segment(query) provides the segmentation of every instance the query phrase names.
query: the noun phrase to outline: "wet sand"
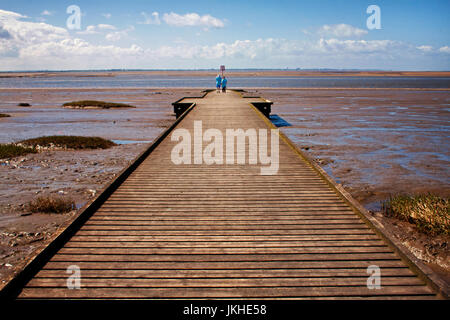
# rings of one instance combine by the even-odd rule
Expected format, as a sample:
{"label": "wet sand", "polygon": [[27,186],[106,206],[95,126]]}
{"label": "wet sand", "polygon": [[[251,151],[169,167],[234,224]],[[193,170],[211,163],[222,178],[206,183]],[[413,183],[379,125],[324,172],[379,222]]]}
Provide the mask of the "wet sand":
{"label": "wet sand", "polygon": [[[58,195],[72,198],[79,209],[97,194],[175,119],[171,103],[184,96],[199,95],[199,90],[185,89],[149,90],[119,90],[52,89],[12,90],[0,90],[0,109],[11,115],[10,121],[0,121],[0,143],[9,143],[45,135],[74,135],[97,136],[113,140],[121,145],[105,150],[65,151],[50,151],[18,157],[11,160],[0,160],[0,218],[0,289],[8,277],[17,271],[16,267],[57,230],[66,221],[73,218],[77,211],[66,214],[30,214],[26,205],[40,195]],[[60,106],[65,102],[84,99],[129,103],[138,107],[134,109],[84,110],[65,109]],[[31,107],[17,107],[18,102],[29,102]]]}
{"label": "wet sand", "polygon": [[[417,233],[411,225],[383,217],[376,213],[380,202],[391,194],[432,192],[448,197],[450,193],[449,161],[450,90],[433,90],[359,89],[355,90],[319,89],[254,89],[249,91],[274,101],[273,112],[292,125],[281,128],[290,138],[375,215],[384,224],[390,227],[413,252],[445,277],[449,277],[448,252],[448,237],[431,238]],[[3,161],[0,166],[0,178],[4,182],[0,187],[3,196],[0,200],[0,278],[3,279],[14,272],[14,266],[23,259],[62,223],[72,217],[74,213],[63,215],[27,215],[26,203],[37,195],[58,192],[74,198],[79,207],[88,201],[144,148],[146,143],[151,141],[174,120],[171,103],[181,97],[200,94],[199,89],[127,89],[0,89],[0,113],[8,113],[13,117],[0,119],[0,143],[6,143],[46,135],[93,135],[122,142],[142,142],[118,146],[107,150],[76,151],[53,151],[17,158],[7,163]],[[84,99],[100,100],[133,104],[137,109],[115,110],[74,110],[60,108],[64,102]],[[17,107],[18,102],[29,102],[32,107]]]}
{"label": "wet sand", "polygon": [[416,194],[429,192],[448,197],[450,193],[450,147],[448,143],[450,128],[450,91],[426,90],[306,90],[283,90],[257,90],[261,95],[275,102],[271,114],[277,114],[292,125],[282,129],[299,147],[317,161],[337,182],[342,184],[353,196],[369,209],[379,209],[381,201],[396,193],[405,193]]}
{"label": "wet sand", "polygon": [[127,144],[104,150],[72,151],[50,151],[18,157],[9,161],[0,161],[0,195],[0,248],[0,289],[3,281],[15,271],[18,264],[27,257],[57,230],[59,226],[76,215],[76,210],[66,214],[30,214],[27,207],[29,202],[39,196],[57,195],[63,197],[69,197],[75,201],[77,208],[80,208],[95,197],[95,195],[140,153],[146,144]]}
{"label": "wet sand", "polygon": [[[10,121],[2,121],[0,133],[0,143],[8,143],[45,135],[75,135],[94,136],[99,135],[105,139],[122,140],[150,141],[161,132],[161,128],[165,127],[173,121],[173,108],[171,103],[184,96],[197,95],[201,91],[197,89],[62,89],[0,89],[0,113],[11,114]],[[111,102],[126,103],[137,107],[132,109],[101,109],[81,110],[62,108],[63,103],[77,100],[97,100]],[[17,103],[29,103],[32,107],[18,107]]]}

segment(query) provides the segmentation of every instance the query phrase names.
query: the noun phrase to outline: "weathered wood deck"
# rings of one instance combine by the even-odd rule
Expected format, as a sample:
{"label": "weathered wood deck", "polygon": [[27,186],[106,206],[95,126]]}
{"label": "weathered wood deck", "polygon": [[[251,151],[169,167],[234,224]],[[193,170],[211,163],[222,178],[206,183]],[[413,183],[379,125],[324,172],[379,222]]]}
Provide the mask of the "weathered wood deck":
{"label": "weathered wood deck", "polygon": [[[277,175],[260,175],[260,165],[174,165],[171,160],[171,150],[176,143],[167,136],[64,245],[22,289],[18,298],[284,298],[304,298],[309,299],[352,298],[413,299],[436,298],[436,292],[411,270],[390,245],[368,226],[325,180],[284,139],[279,140],[280,167]],[[202,99],[185,99],[196,104],[175,128],[185,128],[192,132],[194,120],[202,120],[204,129],[216,128],[224,132],[228,128],[269,128],[267,122],[249,103],[252,99],[246,99],[237,93],[231,91],[226,94],[211,92]],[[367,267],[374,264],[381,268],[381,289],[367,289]],[[81,289],[68,289],[66,268],[75,264],[81,268]]]}

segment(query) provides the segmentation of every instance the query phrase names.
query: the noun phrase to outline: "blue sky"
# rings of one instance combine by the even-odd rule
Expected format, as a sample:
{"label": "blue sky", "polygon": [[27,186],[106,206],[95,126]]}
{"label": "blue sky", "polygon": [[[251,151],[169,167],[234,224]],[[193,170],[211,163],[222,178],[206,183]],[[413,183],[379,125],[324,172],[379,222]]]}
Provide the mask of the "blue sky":
{"label": "blue sky", "polygon": [[[376,1],[284,1],[234,1],[148,1],[140,0],[118,1],[25,1],[21,0],[9,1],[0,0],[0,70],[76,69],[131,68],[214,68],[223,63],[232,68],[344,68],[406,70],[450,70],[450,1],[418,1],[404,0]],[[80,6],[81,14],[81,30],[68,30],[66,8],[70,5]],[[381,10],[381,29],[368,30],[366,21],[370,14],[366,13],[367,6],[376,4]]]}

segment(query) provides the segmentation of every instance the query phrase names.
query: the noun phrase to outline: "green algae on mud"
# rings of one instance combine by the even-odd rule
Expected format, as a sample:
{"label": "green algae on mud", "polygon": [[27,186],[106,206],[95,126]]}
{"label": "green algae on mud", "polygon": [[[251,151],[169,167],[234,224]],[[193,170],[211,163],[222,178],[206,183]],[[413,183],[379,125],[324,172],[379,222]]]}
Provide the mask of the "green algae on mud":
{"label": "green algae on mud", "polygon": [[31,153],[35,153],[38,151],[34,148],[30,147],[20,146],[13,144],[0,144],[0,159],[7,159],[16,157],[24,155]]}
{"label": "green algae on mud", "polygon": [[36,138],[24,140],[19,142],[20,145],[26,146],[34,148],[41,147],[46,148],[57,147],[55,148],[74,149],[105,149],[118,145],[110,140],[108,140],[98,137],[71,136],[45,136]]}
{"label": "green algae on mud", "polygon": [[100,109],[121,108],[134,108],[136,107],[128,104],[101,101],[93,100],[82,100],[80,101],[74,101],[65,103],[62,105],[64,108],[95,109]]}
{"label": "green algae on mud", "polygon": [[382,210],[385,215],[389,216],[393,216],[405,221],[412,223],[422,232],[433,235],[440,234],[450,234],[450,202],[448,198],[444,198],[431,194],[413,196],[405,195],[396,195],[387,200],[382,203]]}

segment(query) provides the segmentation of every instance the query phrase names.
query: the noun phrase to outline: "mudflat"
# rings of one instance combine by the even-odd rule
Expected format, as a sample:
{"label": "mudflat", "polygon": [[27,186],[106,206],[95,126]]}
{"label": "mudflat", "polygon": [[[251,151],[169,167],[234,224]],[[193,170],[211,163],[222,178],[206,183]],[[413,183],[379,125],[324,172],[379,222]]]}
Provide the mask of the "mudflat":
{"label": "mudflat", "polygon": [[416,194],[430,192],[444,196],[450,196],[450,175],[448,168],[450,157],[450,147],[448,143],[448,135],[450,128],[450,90],[385,90],[363,89],[353,90],[345,89],[286,89],[266,90],[262,89],[255,92],[275,102],[271,114],[277,114],[291,125],[281,128],[301,149],[315,159],[336,180],[352,193],[354,197],[370,209],[379,209],[379,202],[394,194],[401,193]]}
{"label": "mudflat", "polygon": [[[450,148],[448,142],[450,123],[450,90],[446,89],[278,89],[248,89],[249,94],[260,95],[274,102],[272,113],[286,122],[282,129],[303,151],[320,165],[381,221],[397,232],[402,241],[419,257],[448,279],[450,273],[448,237],[429,237],[412,232],[414,228],[406,223],[388,219],[377,213],[381,202],[392,194],[405,193],[413,194],[430,192],[448,197],[450,193]],[[3,196],[0,200],[0,280],[17,271],[14,267],[65,221],[72,218],[77,212],[60,215],[28,214],[26,204],[38,195],[59,194],[73,197],[79,208],[88,201],[160,133],[175,120],[171,103],[182,97],[199,95],[201,90],[181,88],[153,89],[149,88],[87,89],[0,89],[0,112],[12,115],[0,120],[0,143],[7,143],[47,135],[74,135],[97,136],[115,141],[120,145],[106,150],[76,151],[47,151],[0,162],[0,189]],[[90,110],[63,109],[62,104],[74,100],[98,100],[131,104],[137,107],[132,109]],[[17,103],[30,103],[31,107],[19,107]],[[432,76],[449,76],[449,73],[438,73]],[[104,76],[114,76],[114,72],[107,72]],[[203,76],[210,71],[198,71]],[[276,71],[282,74],[295,71]],[[176,70],[170,74],[178,75]]]}

